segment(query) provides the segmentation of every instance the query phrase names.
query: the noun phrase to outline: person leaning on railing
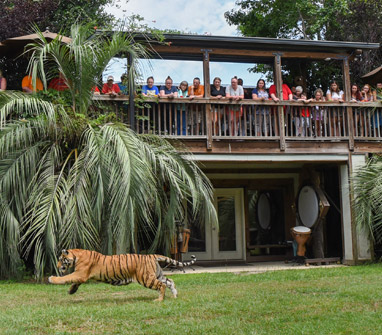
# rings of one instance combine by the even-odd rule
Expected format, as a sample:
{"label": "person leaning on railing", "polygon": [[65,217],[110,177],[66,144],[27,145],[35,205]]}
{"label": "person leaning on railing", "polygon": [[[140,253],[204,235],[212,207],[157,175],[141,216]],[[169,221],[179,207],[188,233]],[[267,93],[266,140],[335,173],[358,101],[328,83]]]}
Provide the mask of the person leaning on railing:
{"label": "person leaning on railing", "polygon": [[[314,137],[318,136],[322,136],[326,122],[326,110],[324,106],[320,105],[315,105],[311,110],[312,127],[313,135]],[[324,94],[321,88],[319,88],[314,91],[314,97],[305,101],[308,103],[312,102],[324,102],[325,100]]]}
{"label": "person leaning on railing", "polygon": [[362,102],[373,102],[374,100],[373,94],[372,94],[370,85],[366,84],[363,87],[361,94],[362,94]]}
{"label": "person leaning on railing", "polygon": [[[186,105],[187,104],[183,103],[177,105],[177,135],[186,135],[187,133]],[[188,90],[188,82],[186,81],[182,81],[179,86],[178,93],[178,97],[181,98],[187,98],[189,97]],[[180,131],[181,129],[182,127],[182,131]]]}
{"label": "person leaning on railing", "polygon": [[[242,86],[238,85],[238,80],[236,76],[231,79],[231,84],[226,89],[226,98],[232,100],[232,102],[236,102],[238,104],[240,100],[244,99],[244,91]],[[232,136],[236,135],[235,132],[235,126],[237,131],[240,127],[239,121],[243,114],[242,106],[238,105],[234,105],[230,107],[230,118],[229,123],[230,135]],[[241,135],[245,136],[244,135],[244,127],[242,123],[242,130]]]}
{"label": "person leaning on railing", "polygon": [[[338,84],[335,80],[330,83],[330,88],[328,89],[326,93],[326,97],[329,102],[340,102],[340,103],[344,102],[345,98],[344,92],[340,89]],[[331,114],[329,109],[329,117],[330,115],[329,119],[331,122],[330,126],[331,130],[331,136],[337,136],[341,135],[341,129],[342,117],[340,113],[337,109],[333,109]]]}
{"label": "person leaning on railing", "polygon": [[159,95],[159,91],[157,86],[154,86],[154,78],[151,76],[147,78],[146,85],[143,86],[141,92],[143,96],[150,97],[155,97]]}
{"label": "person leaning on railing", "polygon": [[[306,129],[307,131],[310,127],[310,115],[309,108],[304,107],[302,108],[301,109],[301,113],[297,113],[293,115],[295,122],[296,126],[296,130],[297,136],[305,136],[306,134]],[[307,97],[305,93],[304,94],[303,89],[301,86],[297,86],[296,89],[296,93],[293,97],[294,100],[297,101],[307,102]],[[300,111],[300,107],[296,110]]]}
{"label": "person leaning on railing", "polygon": [[[160,92],[159,97],[162,98],[172,99],[178,97],[178,92],[177,87],[173,86],[173,82],[172,77],[168,76],[165,81],[165,85],[160,86]],[[170,117],[171,113],[170,112],[170,107],[172,111],[172,108],[168,105],[170,104],[166,104],[164,113],[161,114],[160,131],[164,134],[168,133],[167,134],[172,132],[172,128],[173,126],[171,123]]]}
{"label": "person leaning on railing", "polygon": [[116,97],[116,96],[121,94],[121,91],[118,85],[119,84],[114,84],[114,79],[111,75],[107,77],[107,81],[103,86],[102,90],[102,94],[108,95],[111,97]]}
{"label": "person leaning on railing", "polygon": [[[269,118],[269,108],[265,106],[255,106],[256,110],[256,119],[253,121],[256,133],[256,136],[261,136],[262,134],[266,135],[268,132],[270,122]],[[252,99],[256,101],[264,101],[269,99],[269,95],[266,89],[266,85],[264,79],[259,79],[257,83],[256,88],[253,89],[252,94]]]}
{"label": "person leaning on railing", "polygon": [[[215,77],[211,86],[211,98],[214,99],[225,99],[226,95],[226,88],[221,86],[221,80],[219,77]],[[212,122],[214,126],[213,128],[214,130],[214,135],[219,135],[219,125],[222,119],[223,119],[223,114],[221,113],[221,109],[225,114],[226,107],[216,106],[215,105]]]}

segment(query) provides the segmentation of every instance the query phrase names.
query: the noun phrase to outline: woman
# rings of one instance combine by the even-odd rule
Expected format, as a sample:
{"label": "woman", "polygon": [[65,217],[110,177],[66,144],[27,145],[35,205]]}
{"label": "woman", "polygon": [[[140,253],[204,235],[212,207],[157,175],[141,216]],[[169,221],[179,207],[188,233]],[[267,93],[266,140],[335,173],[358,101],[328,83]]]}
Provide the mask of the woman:
{"label": "woman", "polygon": [[366,84],[363,86],[362,93],[362,102],[372,102],[374,101],[373,96],[370,85]]}
{"label": "woman", "polygon": [[[231,84],[226,89],[226,98],[232,100],[232,102],[237,103],[244,98],[244,91],[242,86],[238,85],[238,80],[236,76],[231,79]],[[240,105],[235,105],[231,107],[230,114],[230,125],[229,123],[230,131],[230,135],[233,136],[238,133],[240,126],[240,122],[238,121],[242,118],[243,113],[242,109]],[[245,131],[242,123],[241,126],[241,134],[244,136]]]}
{"label": "woman", "polygon": [[[176,106],[166,102],[162,108],[163,113],[160,118],[161,122],[160,123],[160,131],[164,134],[173,134],[173,130],[175,127],[173,120],[175,119],[175,115],[173,115],[173,109]],[[160,92],[159,97],[162,98],[172,99],[178,97],[178,92],[177,87],[173,86],[173,82],[172,77],[168,76],[165,81],[165,85],[160,86]]]}
{"label": "woman", "polygon": [[[186,105],[187,104],[183,103],[182,104],[178,104],[177,109],[177,135],[180,135],[180,126],[182,123],[182,135],[186,135],[187,126],[186,125]],[[188,82],[186,81],[182,81],[179,86],[178,93],[178,97],[181,98],[185,98],[189,97],[188,86]]]}
{"label": "woman", "polygon": [[213,85],[211,87],[211,95],[213,98],[220,99],[225,97],[226,95],[226,91],[225,87],[222,87],[221,84],[221,80],[219,77],[215,77],[213,81]]}
{"label": "woman", "polygon": [[[256,106],[256,114],[254,122],[256,132],[256,136],[261,136],[262,133],[268,136],[268,132],[270,121],[269,112],[269,108],[262,106]],[[256,101],[264,101],[269,99],[269,95],[266,89],[266,85],[264,79],[259,79],[257,83],[256,88],[253,89],[252,94],[252,99]]]}
{"label": "woman", "polygon": [[142,95],[148,97],[155,97],[159,95],[159,91],[157,87],[158,86],[154,86],[154,78],[151,76],[147,78],[147,84],[142,87]]}
{"label": "woman", "polygon": [[[328,110],[328,118],[330,121],[330,127],[331,131],[330,136],[336,136],[341,135],[342,120],[342,116],[344,112],[342,108],[340,109],[336,108],[332,108]],[[333,102],[340,102],[340,103],[344,102],[344,93],[339,87],[336,81],[332,81],[328,90],[326,94],[327,100]]]}
{"label": "woman", "polygon": [[[226,88],[221,86],[221,80],[218,76],[213,79],[213,83],[211,86],[211,98],[214,99],[225,99],[226,95]],[[214,112],[212,122],[215,136],[221,135],[221,131],[220,133],[219,130],[220,121],[223,117],[223,115],[227,109],[224,106],[220,105],[215,105],[214,110]]]}
{"label": "woman", "polygon": [[162,85],[160,88],[160,95],[158,95],[162,98],[176,98],[178,95],[178,91],[176,87],[174,86],[173,85],[173,81],[171,77],[169,76],[168,76],[165,81],[165,85]]}
{"label": "woman", "polygon": [[351,89],[351,102],[358,102],[362,101],[362,96],[357,84],[352,84]]}
{"label": "woman", "polygon": [[344,102],[344,92],[341,90],[340,89],[336,81],[332,81],[330,84],[330,88],[327,90],[326,95],[328,101],[333,101]]}
{"label": "woman", "polygon": [[0,91],[5,91],[7,86],[7,82],[5,77],[4,77],[2,72],[0,69]]}

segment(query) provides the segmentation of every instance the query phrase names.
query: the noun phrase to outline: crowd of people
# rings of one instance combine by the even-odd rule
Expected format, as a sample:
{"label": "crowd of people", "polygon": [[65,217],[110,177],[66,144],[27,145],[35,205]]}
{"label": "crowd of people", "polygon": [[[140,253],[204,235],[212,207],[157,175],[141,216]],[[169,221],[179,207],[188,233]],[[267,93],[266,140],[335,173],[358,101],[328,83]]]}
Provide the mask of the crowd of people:
{"label": "crowd of people", "polygon": [[[351,96],[346,100],[344,92],[336,81],[332,81],[325,94],[321,88],[317,88],[310,98],[302,86],[289,87],[286,83],[282,83],[282,97],[277,96],[276,85],[272,84],[268,89],[264,79],[259,79],[254,89],[243,88],[243,79],[235,77],[231,78],[231,84],[226,87],[222,86],[220,77],[215,77],[210,87],[210,99],[227,99],[233,102],[238,102],[243,99],[251,99],[255,101],[273,101],[277,103],[281,100],[286,101],[297,101],[306,103],[319,102],[344,102],[345,100],[353,102],[374,102],[382,99],[382,82],[376,84],[375,89],[368,84],[364,84],[361,88],[356,84],[351,84]],[[189,100],[206,97],[205,88],[198,77],[194,78],[190,86],[187,81],[183,81],[177,86],[173,84],[173,80],[169,75],[165,80],[164,85],[155,85],[154,77],[150,76],[140,90],[141,94],[146,97],[173,98],[184,98]],[[100,88],[96,86],[92,89],[95,95],[107,95],[111,97],[128,94],[127,84],[128,78],[125,72],[121,77],[121,83],[115,83],[113,75],[108,76],[106,81]],[[309,108],[302,108],[299,117],[293,119],[299,134],[305,136],[306,129],[310,128],[311,122],[322,114],[322,107],[316,106],[317,112]],[[254,125],[258,134],[264,129],[269,128],[269,116],[270,108],[266,106],[257,106],[255,113],[258,117],[254,117]],[[43,90],[43,84],[38,77],[34,83],[30,75],[26,75],[22,80],[21,87],[24,92],[29,93]],[[239,103],[232,105],[227,113],[230,124],[230,129],[234,129],[243,116],[243,110]],[[177,130],[182,134],[186,134],[186,104],[182,103],[177,106]],[[63,91],[68,88],[64,79],[60,75],[49,82],[48,89]],[[0,69],[0,92],[7,89],[7,81]],[[216,110],[213,118],[216,125],[218,117]],[[378,122],[382,124],[382,114]]]}
{"label": "crowd of people", "polygon": [[[210,98],[215,99],[228,99],[236,101],[243,99],[251,99],[259,101],[272,100],[276,102],[280,100],[276,94],[276,86],[273,84],[267,89],[264,79],[259,79],[251,95],[243,86],[243,80],[235,76],[231,80],[231,84],[226,87],[221,86],[221,78],[215,77],[211,86]],[[200,82],[200,78],[196,77],[193,79],[193,83],[190,87],[187,81],[182,81],[179,86],[175,86],[171,77],[167,77],[164,85],[156,86],[154,83],[154,78],[151,76],[147,78],[146,85],[141,86],[141,95],[148,97],[173,98],[179,97],[192,99],[195,98],[201,98],[205,96],[204,86]],[[382,100],[382,82],[376,84],[375,90],[370,85],[365,83],[361,88],[356,84],[351,85],[351,96],[349,100],[355,102],[370,102]],[[114,82],[114,77],[110,75],[102,86],[102,90],[95,86],[93,90],[93,94],[103,94],[112,96],[123,95],[127,95],[127,73],[121,75],[121,82],[117,83]],[[282,89],[283,93],[282,100],[312,101],[316,96],[317,90],[323,90],[318,88],[311,98],[307,100],[307,93],[303,91],[303,87],[299,86],[289,88],[288,84],[282,83]],[[332,101],[345,102],[345,94],[336,81],[332,81],[325,95],[322,94],[321,101]],[[32,83],[32,76],[26,75],[22,80],[21,87],[24,92],[29,93],[43,90],[43,85],[40,79],[36,77],[36,84]],[[59,76],[50,80],[48,89],[53,89],[58,91],[62,91],[68,88],[63,78]],[[7,81],[0,69],[0,91],[6,90],[7,86]]]}

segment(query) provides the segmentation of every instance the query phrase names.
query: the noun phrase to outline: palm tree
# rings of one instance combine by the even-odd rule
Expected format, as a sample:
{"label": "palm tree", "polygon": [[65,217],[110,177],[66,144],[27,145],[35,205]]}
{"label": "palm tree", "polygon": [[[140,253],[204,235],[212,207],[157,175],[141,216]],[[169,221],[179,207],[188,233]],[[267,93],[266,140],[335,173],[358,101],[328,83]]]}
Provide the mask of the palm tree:
{"label": "palm tree", "polygon": [[382,157],[378,155],[375,155],[369,159],[366,165],[356,171],[351,180],[354,190],[354,210],[357,227],[368,234],[376,244],[382,244],[382,161]]}
{"label": "palm tree", "polygon": [[[152,135],[138,135],[116,119],[115,115],[106,113],[101,105],[93,109],[92,90],[112,57],[122,53],[130,53],[133,59],[147,57],[143,45],[133,42],[133,36],[125,33],[115,33],[107,39],[102,34],[89,38],[89,29],[77,25],[72,27],[72,44],[62,44],[58,38],[48,43],[40,33],[39,41],[30,46],[29,70],[33,78],[40,77],[46,87],[47,80],[61,73],[69,89],[52,97],[52,93],[27,95],[22,93],[0,94],[0,221],[0,276],[14,275],[18,272],[22,257],[32,253],[37,278],[56,267],[56,253],[62,248],[78,247],[99,250],[105,253],[139,252],[139,240],[145,240],[148,245],[147,252],[159,251],[168,252],[171,238],[176,230],[175,221],[181,218],[185,202],[192,207],[192,214],[202,214],[205,221],[217,221],[212,199],[212,186],[195,162],[186,158],[189,154],[183,150],[179,151],[166,140]],[[130,72],[130,81],[134,79],[134,68]]]}

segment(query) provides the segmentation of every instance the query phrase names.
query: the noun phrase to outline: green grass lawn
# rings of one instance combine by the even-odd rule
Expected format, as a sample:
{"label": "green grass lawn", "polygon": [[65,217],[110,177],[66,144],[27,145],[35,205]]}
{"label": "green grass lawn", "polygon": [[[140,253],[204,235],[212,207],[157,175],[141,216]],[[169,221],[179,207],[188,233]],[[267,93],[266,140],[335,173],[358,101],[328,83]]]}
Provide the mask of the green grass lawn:
{"label": "green grass lawn", "polygon": [[171,276],[176,282],[179,295],[178,299],[173,299],[169,290],[163,303],[154,302],[158,293],[135,284],[117,287],[100,283],[83,284],[75,295],[67,295],[69,285],[58,285],[6,282],[0,282],[0,334],[263,334],[368,334],[373,335],[382,334],[382,264],[365,266],[278,271],[259,274],[179,274]]}

